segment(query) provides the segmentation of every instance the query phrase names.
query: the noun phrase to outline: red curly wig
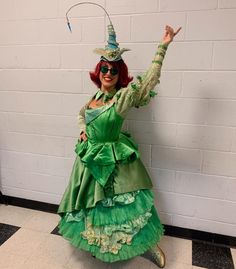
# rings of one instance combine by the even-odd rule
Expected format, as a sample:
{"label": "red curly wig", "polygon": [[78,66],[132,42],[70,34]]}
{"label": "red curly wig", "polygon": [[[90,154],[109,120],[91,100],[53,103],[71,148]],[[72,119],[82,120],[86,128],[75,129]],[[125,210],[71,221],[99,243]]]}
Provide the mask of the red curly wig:
{"label": "red curly wig", "polygon": [[133,77],[130,77],[128,73],[128,69],[127,66],[123,60],[122,59],[120,60],[115,62],[111,62],[102,60],[97,64],[94,71],[89,73],[90,75],[91,80],[93,81],[98,88],[101,88],[101,82],[99,78],[100,69],[102,65],[105,65],[105,63],[108,63],[112,65],[112,67],[117,68],[119,72],[119,76],[118,81],[116,87],[117,90],[121,89],[119,88],[127,87],[127,86],[133,79]]}

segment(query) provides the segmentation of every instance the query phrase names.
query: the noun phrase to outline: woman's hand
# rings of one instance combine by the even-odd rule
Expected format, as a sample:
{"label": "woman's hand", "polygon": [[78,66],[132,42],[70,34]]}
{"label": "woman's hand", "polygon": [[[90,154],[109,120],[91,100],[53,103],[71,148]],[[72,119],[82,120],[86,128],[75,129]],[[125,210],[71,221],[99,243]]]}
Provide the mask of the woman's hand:
{"label": "woman's hand", "polygon": [[181,29],[181,27],[180,27],[175,31],[174,32],[173,28],[168,25],[166,25],[165,29],[165,33],[163,38],[162,40],[162,44],[168,45],[168,44],[172,42],[176,34],[177,35]]}
{"label": "woman's hand", "polygon": [[80,137],[80,141],[86,141],[87,140],[87,136],[85,132],[81,132]]}

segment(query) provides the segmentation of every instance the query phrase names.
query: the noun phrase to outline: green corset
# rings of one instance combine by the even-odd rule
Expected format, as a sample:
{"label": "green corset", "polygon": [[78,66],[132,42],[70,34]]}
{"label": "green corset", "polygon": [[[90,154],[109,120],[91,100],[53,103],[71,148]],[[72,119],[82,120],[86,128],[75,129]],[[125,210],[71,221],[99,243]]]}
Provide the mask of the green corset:
{"label": "green corset", "polygon": [[76,146],[76,153],[80,156],[81,160],[89,169],[94,177],[101,186],[105,186],[109,178],[115,171],[116,164],[123,164],[131,162],[139,158],[138,148],[135,142],[133,141],[128,133],[121,132],[121,128],[124,120],[116,111],[114,103],[113,105],[109,105],[96,109],[90,109],[86,110],[85,118],[86,120],[86,133],[89,140],[80,142]]}
{"label": "green corset", "polygon": [[114,142],[118,140],[119,139],[119,135],[123,124],[124,119],[118,114],[116,112],[114,104],[112,105],[107,105],[100,108],[94,109],[87,109],[85,113],[86,128],[86,132],[87,136],[91,143],[97,143]]}

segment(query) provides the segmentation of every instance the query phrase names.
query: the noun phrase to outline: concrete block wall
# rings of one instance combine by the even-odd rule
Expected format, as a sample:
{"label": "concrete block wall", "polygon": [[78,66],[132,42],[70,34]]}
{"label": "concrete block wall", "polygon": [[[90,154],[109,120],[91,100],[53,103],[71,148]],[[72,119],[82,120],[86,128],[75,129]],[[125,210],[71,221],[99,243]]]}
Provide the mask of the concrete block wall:
{"label": "concrete block wall", "polygon": [[[161,38],[165,24],[169,24],[176,28],[182,25],[182,30],[168,50],[162,70],[161,84],[156,88],[158,95],[149,106],[131,111],[125,124],[125,128],[132,133],[139,145],[143,160],[153,179],[157,205],[162,221],[166,224],[229,235],[236,236],[236,104],[236,30],[236,0],[148,0],[144,1],[132,0],[98,0],[94,1],[104,6],[110,14],[121,46],[131,48],[133,52],[128,52],[123,56],[132,75],[136,75],[146,70],[155,52],[157,44]],[[4,194],[19,197],[58,204],[68,181],[75,155],[73,150],[79,133],[76,117],[80,108],[96,89],[89,80],[88,71],[94,67],[99,57],[91,52],[96,47],[103,47],[106,40],[106,28],[107,20],[101,10],[92,6],[83,6],[71,11],[73,35],[67,29],[64,16],[67,9],[78,1],[72,0],[20,0],[9,0],[0,2],[0,186]]]}

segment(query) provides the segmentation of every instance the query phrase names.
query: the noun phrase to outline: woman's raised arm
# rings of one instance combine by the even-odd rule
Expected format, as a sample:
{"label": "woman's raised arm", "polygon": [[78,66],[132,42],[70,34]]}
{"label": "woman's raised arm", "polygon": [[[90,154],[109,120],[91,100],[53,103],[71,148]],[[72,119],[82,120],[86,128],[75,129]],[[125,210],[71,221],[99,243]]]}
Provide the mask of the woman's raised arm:
{"label": "woman's raised arm", "polygon": [[162,61],[163,62],[168,45],[173,41],[175,35],[178,34],[181,29],[181,27],[174,31],[173,28],[167,25],[165,28],[165,32],[162,41],[158,47],[153,60],[148,70],[142,75],[137,77],[136,81],[129,84],[127,88],[123,89],[117,94],[118,98],[116,106],[117,111],[121,116],[125,116],[131,107],[137,107],[146,105],[151,101],[149,100],[157,94],[153,90],[155,86],[159,83],[159,79],[161,74]]}

